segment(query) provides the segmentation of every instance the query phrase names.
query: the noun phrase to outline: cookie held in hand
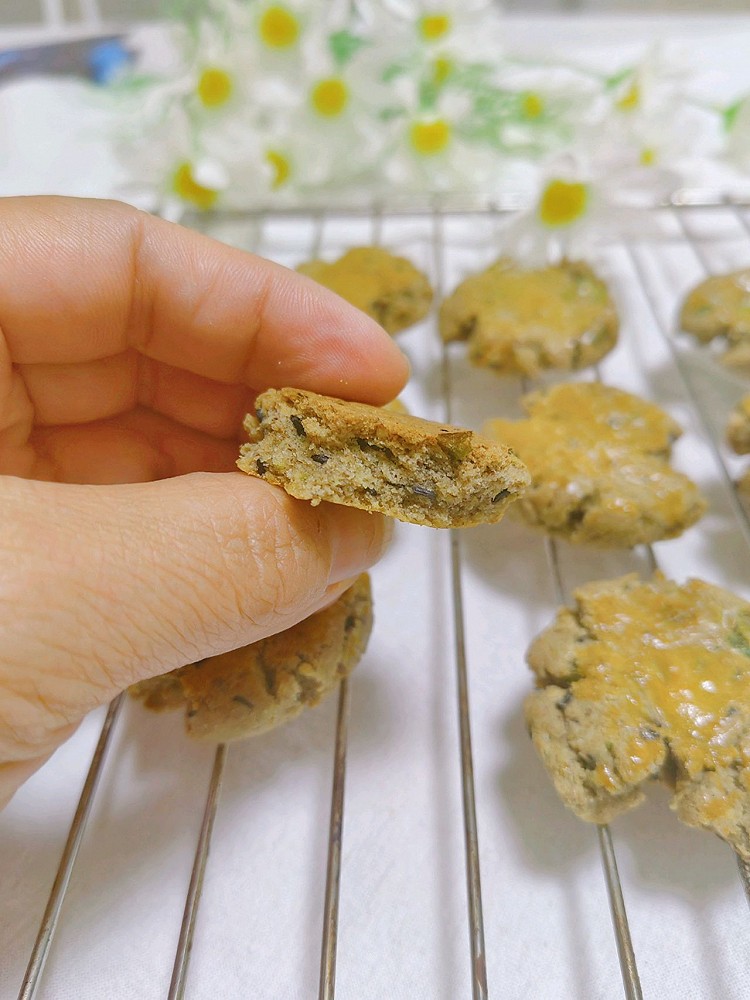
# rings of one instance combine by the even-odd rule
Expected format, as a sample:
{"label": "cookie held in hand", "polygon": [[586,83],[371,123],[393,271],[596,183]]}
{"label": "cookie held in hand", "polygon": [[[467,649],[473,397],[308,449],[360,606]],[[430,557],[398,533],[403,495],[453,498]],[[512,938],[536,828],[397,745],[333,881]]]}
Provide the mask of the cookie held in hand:
{"label": "cookie held in hand", "polygon": [[459,527],[498,521],[512,501],[518,498],[530,481],[525,465],[506,447],[467,429],[450,426],[360,403],[348,402],[298,389],[287,388],[263,392],[256,400],[256,414],[247,416],[245,426],[251,441],[243,446],[237,465],[242,471],[284,488],[287,494],[316,503],[326,501],[379,512],[408,522],[435,527]]}
{"label": "cookie held in hand", "polygon": [[290,720],[325,697],[357,664],[365,651],[372,626],[372,604],[369,576],[364,573],[334,604],[284,631],[247,646],[188,665],[166,674],[135,684],[129,692],[154,711],[185,708],[187,734],[197,740],[220,742],[237,740],[265,732]]}
{"label": "cookie held in hand", "polygon": [[750,604],[728,591],[693,578],[682,586],[659,575],[645,583],[632,573],[619,579],[589,583],[574,592],[575,607],[560,609],[554,622],[535,639],[526,656],[539,688],[526,699],[525,713],[532,740],[563,801],[579,818],[602,824],[642,802],[647,781],[659,778],[673,789],[672,807],[686,824],[714,831],[750,861]]}

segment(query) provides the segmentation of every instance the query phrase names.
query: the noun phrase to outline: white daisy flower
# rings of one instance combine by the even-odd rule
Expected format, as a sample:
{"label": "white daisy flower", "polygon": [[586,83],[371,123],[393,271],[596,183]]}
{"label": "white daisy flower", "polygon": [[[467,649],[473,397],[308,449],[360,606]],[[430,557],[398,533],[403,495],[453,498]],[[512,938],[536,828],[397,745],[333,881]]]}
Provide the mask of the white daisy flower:
{"label": "white daisy flower", "polygon": [[623,205],[621,180],[617,173],[597,173],[593,162],[579,155],[563,154],[550,160],[539,172],[536,190],[530,207],[513,218],[504,230],[504,245],[510,253],[525,263],[536,265],[568,258],[573,259],[585,257],[596,243],[603,239],[634,233],[643,234],[649,214],[632,205]]}

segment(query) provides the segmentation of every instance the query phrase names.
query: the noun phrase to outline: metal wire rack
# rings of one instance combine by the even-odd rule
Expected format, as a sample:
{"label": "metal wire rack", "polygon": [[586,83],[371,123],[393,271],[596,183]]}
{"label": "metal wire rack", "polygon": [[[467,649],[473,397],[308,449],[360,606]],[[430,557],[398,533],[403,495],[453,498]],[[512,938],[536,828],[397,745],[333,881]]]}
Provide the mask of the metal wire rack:
{"label": "metal wire rack", "polygon": [[[515,996],[566,997],[667,996],[654,988],[654,946],[662,963],[671,956],[641,932],[633,944],[626,907],[630,879],[620,878],[612,831],[575,824],[578,837],[598,842],[622,983],[611,966],[589,976],[585,970],[550,981],[548,970],[520,972],[504,942],[522,905],[517,886],[509,897],[496,858],[490,858],[491,879],[483,886],[479,868],[488,868],[488,842],[497,834],[497,815],[489,823],[486,800],[493,795],[483,765],[478,786],[475,765],[477,750],[484,756],[487,727],[478,745],[471,733],[488,693],[503,703],[502,680],[476,671],[486,639],[475,607],[466,605],[465,588],[472,587],[473,562],[486,558],[490,536],[494,550],[504,546],[521,591],[526,566],[530,575],[542,573],[539,554],[546,563],[546,579],[531,580],[530,588],[548,589],[548,602],[539,609],[538,622],[547,623],[551,607],[565,602],[572,586],[595,573],[576,551],[513,526],[501,537],[450,532],[438,557],[445,566],[450,619],[443,635],[452,637],[453,705],[458,727],[439,742],[445,775],[459,782],[450,793],[436,787],[443,804],[454,792],[460,803],[465,880],[463,947],[457,943],[455,923],[451,925],[451,948],[466,954],[446,967],[439,991],[412,985],[407,995],[414,998]],[[750,586],[745,545],[750,544],[750,520],[733,487],[733,461],[720,442],[723,421],[742,384],[725,380],[712,361],[682,348],[672,331],[676,274],[681,291],[718,265],[750,263],[750,224],[748,206],[705,194],[677,196],[657,211],[663,226],[660,236],[607,246],[599,264],[636,314],[631,322],[653,339],[653,351],[668,361],[658,378],[698,445],[702,478],[714,486],[711,496],[731,522],[726,531],[740,586]],[[422,246],[422,263],[431,273],[438,299],[455,283],[468,256],[475,260],[478,246],[489,262],[502,249],[502,205],[469,212],[435,204],[427,211],[380,207],[372,212],[323,209],[215,220],[207,225],[219,237],[290,261],[327,254],[355,241]],[[320,936],[318,999],[384,996],[383,988],[357,976],[357,955],[347,951],[347,981],[337,989],[337,955],[347,919],[340,918],[342,885],[346,886],[345,794],[348,738],[352,697],[360,680],[358,673],[340,689],[335,717],[329,828],[325,855],[316,860],[327,872],[317,915],[307,922]],[[434,332],[425,328],[418,344],[407,341],[421,384],[420,405],[440,419],[477,423],[477,414],[494,415],[487,402],[517,411],[517,395],[527,387],[469,370],[457,348],[440,348]],[[122,695],[109,706],[18,996],[20,1000],[62,994],[59,981],[46,994],[44,969],[65,911],[66,895],[102,778],[123,708]],[[191,989],[190,960],[196,928],[213,918],[201,908],[204,880],[212,877],[208,858],[227,762],[239,751],[221,745],[215,750],[168,988],[147,995],[173,997],[214,995]],[[692,563],[705,540],[699,526],[679,540],[658,546],[659,564],[674,575]],[[652,549],[608,556],[595,565],[599,576],[656,568],[657,558]],[[629,367],[613,357],[602,362],[601,378],[629,389],[642,373],[638,349],[620,345],[634,355]],[[685,995],[730,998],[747,994],[748,979],[734,981],[724,970]],[[237,979],[228,995],[245,996],[262,956],[242,965],[248,980]],[[379,914],[386,931],[379,948],[401,927],[397,908]],[[545,806],[547,820],[555,816],[549,838],[559,837],[557,825],[571,822],[557,802]],[[451,884],[446,895],[455,897],[461,878],[455,851],[449,873],[435,876]],[[307,988],[257,991],[256,996],[311,996],[308,969]],[[706,834],[690,834],[691,857],[702,858]],[[432,343],[432,362],[420,370],[416,347]],[[522,615],[522,644],[527,644],[537,626]],[[740,884],[750,902],[748,866],[739,862]],[[542,783],[538,795],[553,798],[540,772],[522,781]],[[414,822],[441,824],[433,808]],[[517,955],[528,955],[532,941],[516,941]],[[739,893],[727,888],[733,908],[742,908]],[[389,974],[408,978],[396,960]],[[528,892],[538,889],[538,880],[529,873]],[[719,221],[720,234],[700,235]],[[732,248],[727,260],[716,252],[726,245]],[[640,986],[644,966],[651,989]],[[481,392],[473,392],[474,379],[484,380]],[[444,686],[447,678],[436,676],[432,684]],[[480,696],[471,693],[469,681],[479,686]],[[368,772],[358,765],[357,782]]]}

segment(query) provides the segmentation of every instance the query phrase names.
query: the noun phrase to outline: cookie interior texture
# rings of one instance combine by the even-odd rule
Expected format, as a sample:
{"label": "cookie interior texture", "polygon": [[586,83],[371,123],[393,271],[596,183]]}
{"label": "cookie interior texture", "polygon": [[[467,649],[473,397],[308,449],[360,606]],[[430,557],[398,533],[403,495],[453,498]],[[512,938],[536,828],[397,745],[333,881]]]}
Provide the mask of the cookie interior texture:
{"label": "cookie interior texture", "polygon": [[515,509],[529,524],[577,543],[608,547],[626,547],[677,536],[703,515],[706,505],[693,481],[668,465],[672,443],[682,430],[661,408],[632,394],[595,382],[561,383],[547,391],[531,393],[522,400],[529,419],[515,421],[498,419],[488,422],[486,432],[509,445],[528,466],[533,482]]}
{"label": "cookie interior texture", "polygon": [[723,338],[728,348],[720,358],[724,364],[731,367],[750,367],[750,269],[746,268],[729,274],[710,277],[699,284],[686,296],[680,311],[680,325],[682,330],[691,334],[703,344],[717,338]]}
{"label": "cookie interior texture", "polygon": [[575,607],[560,609],[554,622],[532,644],[526,657],[537,678],[538,689],[528,697],[524,711],[532,739],[562,799],[581,819],[603,824],[642,801],[645,783],[659,778],[673,789],[672,807],[683,822],[714,831],[748,860],[750,854],[750,604],[722,588],[694,579],[681,586],[658,575],[646,583],[633,574],[614,580],[590,583],[575,591]]}
{"label": "cookie interior texture", "polygon": [[535,269],[524,269],[508,258],[502,258],[485,271],[466,278],[440,308],[440,330],[444,341],[467,340],[469,359],[475,364],[504,373],[534,376],[544,369],[575,370],[593,364],[609,352],[616,344],[619,327],[617,312],[606,285],[586,263],[565,261],[558,265]]}
{"label": "cookie interior texture", "polygon": [[188,734],[195,739],[214,742],[238,740],[267,731],[292,719],[306,708],[315,705],[354,668],[365,651],[372,626],[372,604],[369,576],[364,574],[332,605],[287,630],[245,647],[206,659],[133,686],[129,692],[154,711],[184,708]]}
{"label": "cookie interior texture", "polygon": [[257,414],[246,417],[245,426],[251,442],[242,446],[238,468],[282,487],[292,496],[317,503],[327,501],[378,512],[414,523],[436,527],[456,527],[497,521],[530,481],[526,468],[508,448],[467,430],[364,404],[348,402],[301,390],[287,388],[267,391],[256,399]]}
{"label": "cookie interior texture", "polygon": [[394,255],[381,247],[357,247],[349,250],[339,259],[330,263],[320,260],[313,260],[299,266],[297,270],[327,287],[373,318],[391,335],[400,332],[427,316],[432,302],[433,292],[427,277],[406,258]]}

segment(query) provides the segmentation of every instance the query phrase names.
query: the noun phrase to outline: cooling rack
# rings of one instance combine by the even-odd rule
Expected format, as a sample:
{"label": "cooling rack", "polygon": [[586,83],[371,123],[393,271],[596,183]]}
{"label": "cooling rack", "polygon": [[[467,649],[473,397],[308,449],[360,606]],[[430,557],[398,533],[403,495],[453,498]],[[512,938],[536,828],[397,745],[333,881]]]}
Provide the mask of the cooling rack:
{"label": "cooling rack", "polygon": [[[522,728],[521,700],[532,684],[522,659],[525,648],[579,582],[657,566],[679,579],[696,574],[750,596],[750,522],[732,482],[742,462],[727,452],[722,439],[725,417],[746,386],[673,333],[675,307],[684,291],[706,274],[750,263],[750,209],[709,193],[684,193],[650,213],[641,238],[615,241],[597,251],[594,264],[612,286],[624,318],[620,345],[595,371],[581,373],[660,401],[686,429],[674,462],[697,481],[712,505],[708,517],[678,540],[624,553],[591,552],[552,542],[512,521],[453,533],[400,525],[392,550],[374,573],[376,625],[368,655],[337,697],[266,739],[207,751],[188,746],[176,717],[153,717],[119,697],[110,706],[94,741],[91,721],[63,754],[93,753],[54,878],[34,866],[35,836],[13,855],[20,867],[12,911],[14,969],[26,945],[21,976],[2,985],[2,997],[166,997],[353,998],[573,998],[702,997],[729,1000],[747,995],[748,871],[719,840],[678,825],[657,789],[642,808],[601,829],[577,822],[558,802]],[[314,255],[332,257],[355,243],[379,243],[406,254],[429,272],[439,297],[502,251],[504,222],[512,205],[476,206],[440,203],[343,210],[329,208],[193,220],[217,237],[293,265]],[[400,338],[415,373],[404,397],[413,413],[478,427],[490,416],[518,416],[524,384],[469,367],[461,345],[441,346],[433,317]],[[13,831],[44,826],[44,793],[55,782],[55,758],[10,808]],[[160,802],[140,780],[156,761]]]}

